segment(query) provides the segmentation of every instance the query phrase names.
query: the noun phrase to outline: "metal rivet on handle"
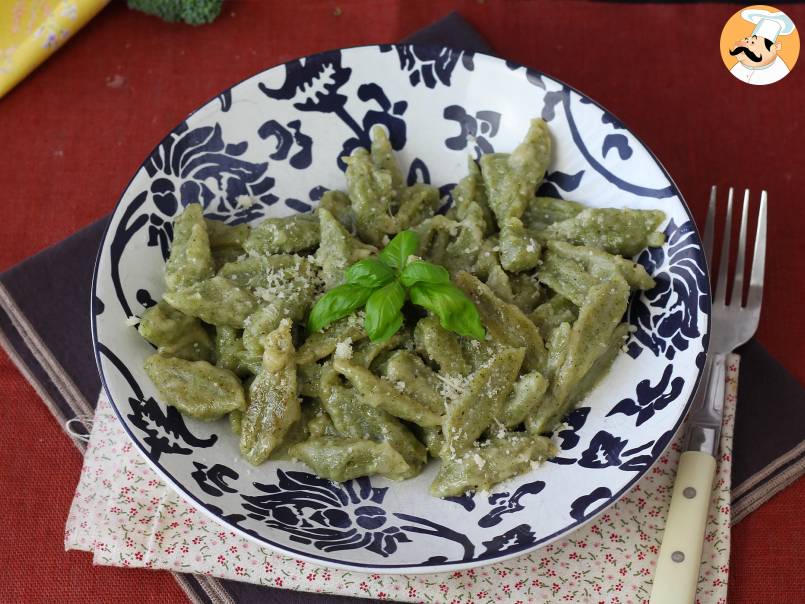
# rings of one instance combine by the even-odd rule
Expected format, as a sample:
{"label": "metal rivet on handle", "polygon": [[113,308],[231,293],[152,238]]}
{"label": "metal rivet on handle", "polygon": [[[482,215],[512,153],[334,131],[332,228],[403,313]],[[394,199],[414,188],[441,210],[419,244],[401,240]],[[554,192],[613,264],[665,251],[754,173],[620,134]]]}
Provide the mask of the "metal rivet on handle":
{"label": "metal rivet on handle", "polygon": [[685,558],[685,554],[680,551],[676,551],[671,554],[671,558],[674,562],[679,563],[683,562]]}
{"label": "metal rivet on handle", "polygon": [[695,497],[697,493],[695,488],[691,487],[688,487],[684,489],[683,494],[686,498],[691,499]]}

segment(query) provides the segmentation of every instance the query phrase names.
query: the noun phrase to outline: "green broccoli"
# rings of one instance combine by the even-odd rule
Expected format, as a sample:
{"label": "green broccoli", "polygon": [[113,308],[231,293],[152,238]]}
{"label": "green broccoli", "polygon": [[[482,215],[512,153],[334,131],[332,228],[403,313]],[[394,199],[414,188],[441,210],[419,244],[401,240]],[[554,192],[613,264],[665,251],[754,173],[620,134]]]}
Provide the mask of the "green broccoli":
{"label": "green broccoli", "polygon": [[212,22],[220,13],[223,0],[127,0],[128,7],[145,13],[159,17],[168,22],[182,21],[192,25],[199,25]]}

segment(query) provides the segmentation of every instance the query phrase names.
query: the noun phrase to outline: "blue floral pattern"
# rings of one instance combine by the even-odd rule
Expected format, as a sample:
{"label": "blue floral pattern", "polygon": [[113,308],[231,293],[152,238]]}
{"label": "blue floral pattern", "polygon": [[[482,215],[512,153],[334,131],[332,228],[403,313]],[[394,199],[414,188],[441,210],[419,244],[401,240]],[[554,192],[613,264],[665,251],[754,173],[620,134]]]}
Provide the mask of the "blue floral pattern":
{"label": "blue floral pattern", "polygon": [[654,288],[633,299],[628,311],[629,322],[637,328],[628,346],[628,354],[634,358],[639,357],[643,350],[649,350],[656,356],[662,356],[673,361],[677,352],[687,350],[690,343],[699,339],[701,335],[698,319],[700,313],[709,314],[709,283],[701,257],[701,248],[693,222],[689,221],[677,226],[672,218],[665,230],[668,246],[647,249],[641,253],[637,260],[654,278],[657,284]]}
{"label": "blue floral pattern", "polygon": [[[529,69],[482,55],[414,46],[384,46],[333,51],[287,63],[233,87],[187,118],[156,147],[126,191],[112,219],[96,267],[93,303],[94,345],[103,381],[117,415],[137,446],[168,481],[219,520],[265,544],[327,564],[421,572],[472,565],[532,549],[564,534],[617,499],[656,461],[680,424],[706,349],[710,304],[706,270],[695,228],[678,192],[654,159],[615,117],[562,83]],[[369,144],[371,128],[382,125],[402,158],[407,182],[434,183],[448,207],[450,189],[466,172],[467,156],[512,149],[525,124],[536,114],[551,122],[559,152],[537,194],[586,200],[613,199],[631,207],[659,207],[669,214],[665,246],[643,252],[637,260],[652,274],[658,286],[631,302],[626,318],[636,329],[628,344],[629,356],[619,357],[605,397],[596,389],[553,435],[560,454],[537,470],[499,485],[492,493],[468,493],[442,501],[425,496],[427,477],[398,483],[374,477],[337,484],[318,478],[291,461],[272,461],[256,471],[231,453],[238,445],[225,424],[197,422],[164,405],[142,370],[142,359],[153,350],[127,321],[161,298],[160,262],[169,254],[174,218],[188,202],[201,202],[206,216],[234,224],[313,209],[328,188],[343,187],[342,156]],[[475,85],[475,81],[505,81],[513,93],[505,97]],[[543,515],[534,511],[547,504],[559,513]]]}
{"label": "blue floral pattern", "polygon": [[474,71],[473,53],[466,51],[458,51],[434,46],[430,47],[417,47],[409,45],[381,45],[379,48],[381,52],[387,52],[396,51],[401,69],[408,73],[408,77],[412,87],[422,83],[429,88],[434,88],[439,84],[450,87],[452,74],[459,62],[469,71]]}
{"label": "blue floral pattern", "polygon": [[677,399],[684,385],[684,380],[680,377],[671,378],[673,371],[673,366],[670,362],[666,367],[657,386],[652,386],[649,379],[643,380],[638,383],[635,397],[623,399],[617,403],[607,415],[623,414],[629,416],[636,416],[636,426],[640,426],[651,418],[655,413],[660,411]]}

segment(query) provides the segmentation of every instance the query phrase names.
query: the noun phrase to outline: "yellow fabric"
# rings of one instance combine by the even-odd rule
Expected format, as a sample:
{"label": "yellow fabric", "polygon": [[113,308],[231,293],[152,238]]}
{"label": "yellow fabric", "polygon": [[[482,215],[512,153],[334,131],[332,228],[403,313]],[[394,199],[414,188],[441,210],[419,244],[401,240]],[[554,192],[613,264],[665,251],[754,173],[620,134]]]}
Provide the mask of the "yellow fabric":
{"label": "yellow fabric", "polygon": [[0,98],[4,95],[57,49],[107,4],[110,0],[0,0]]}

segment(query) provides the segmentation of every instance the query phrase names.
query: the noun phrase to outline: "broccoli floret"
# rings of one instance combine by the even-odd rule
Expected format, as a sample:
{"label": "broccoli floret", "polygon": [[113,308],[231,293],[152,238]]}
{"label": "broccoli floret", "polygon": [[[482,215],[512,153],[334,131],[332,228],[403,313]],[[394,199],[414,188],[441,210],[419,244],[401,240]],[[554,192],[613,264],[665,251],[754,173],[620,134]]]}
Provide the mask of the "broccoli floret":
{"label": "broccoli floret", "polygon": [[159,17],[168,22],[182,21],[192,25],[199,25],[212,22],[220,13],[223,0],[127,0],[128,7],[145,13]]}

